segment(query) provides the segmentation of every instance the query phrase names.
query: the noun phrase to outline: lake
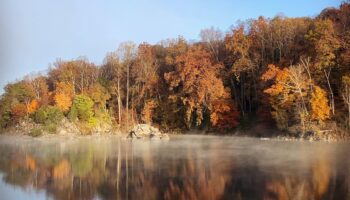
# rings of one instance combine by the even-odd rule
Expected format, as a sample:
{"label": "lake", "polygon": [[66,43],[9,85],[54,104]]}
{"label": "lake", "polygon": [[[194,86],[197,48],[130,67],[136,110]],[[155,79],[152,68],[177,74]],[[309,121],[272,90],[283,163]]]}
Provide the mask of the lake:
{"label": "lake", "polygon": [[325,142],[314,142],[263,140],[256,138],[217,136],[180,135],[172,136],[169,141],[143,139],[137,140],[127,140],[117,136],[103,137],[63,138],[53,138],[49,139],[39,138],[0,137],[0,199],[57,199],[61,200],[78,199],[213,199],[350,199],[350,143],[342,142],[329,143]]}

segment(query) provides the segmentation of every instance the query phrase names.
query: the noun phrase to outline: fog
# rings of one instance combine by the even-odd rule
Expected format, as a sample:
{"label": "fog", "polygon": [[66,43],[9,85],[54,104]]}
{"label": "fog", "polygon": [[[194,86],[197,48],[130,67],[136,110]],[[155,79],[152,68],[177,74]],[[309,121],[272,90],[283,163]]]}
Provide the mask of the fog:
{"label": "fog", "polygon": [[[144,139],[136,140],[130,140],[115,136],[104,137],[64,138],[22,138],[14,141],[1,137],[0,142],[1,157],[0,164],[0,171],[3,175],[0,185],[2,193],[14,198],[21,194],[7,187],[12,186],[23,188],[25,193],[42,192],[36,193],[41,196],[43,190],[48,197],[55,199],[240,199],[345,199],[350,198],[350,164],[348,157],[350,150],[349,142],[315,142],[264,140],[245,137],[180,135],[172,137],[169,141]],[[28,199],[36,199],[28,195]]]}

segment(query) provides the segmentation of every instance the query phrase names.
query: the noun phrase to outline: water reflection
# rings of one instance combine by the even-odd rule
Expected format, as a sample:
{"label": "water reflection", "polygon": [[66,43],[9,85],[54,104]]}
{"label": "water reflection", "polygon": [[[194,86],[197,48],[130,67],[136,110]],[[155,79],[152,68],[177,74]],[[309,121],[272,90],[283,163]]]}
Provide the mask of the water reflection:
{"label": "water reflection", "polygon": [[[39,141],[21,142],[10,144],[1,141],[0,150],[0,170],[3,175],[2,182],[23,188],[24,192],[45,190],[47,196],[56,199],[267,199],[350,199],[350,164],[348,160],[349,144],[343,143],[319,143],[260,141],[256,139],[219,137],[180,136],[168,141],[137,141],[121,140],[117,137],[105,138],[81,139],[46,143]],[[2,189],[2,192],[9,193],[14,191]]]}

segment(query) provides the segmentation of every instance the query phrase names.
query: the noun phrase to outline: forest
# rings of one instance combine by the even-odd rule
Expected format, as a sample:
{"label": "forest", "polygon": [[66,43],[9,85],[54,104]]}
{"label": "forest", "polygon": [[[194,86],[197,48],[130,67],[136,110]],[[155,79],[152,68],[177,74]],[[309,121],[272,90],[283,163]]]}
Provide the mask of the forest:
{"label": "forest", "polygon": [[281,15],[270,18],[261,17],[236,23],[227,33],[213,27],[200,31],[200,40],[193,42],[181,37],[161,41],[156,44],[125,42],[120,44],[115,51],[107,53],[101,65],[94,64],[84,57],[71,60],[58,59],[50,65],[46,73],[31,74],[18,81],[7,84],[0,100],[0,124],[2,132],[23,122],[39,124],[42,128],[55,131],[57,125],[64,119],[77,125],[83,133],[88,134],[95,128],[107,123],[117,130],[128,130],[133,124],[144,123],[151,124],[165,131],[203,130],[218,133],[231,133],[239,129],[247,129],[259,123],[270,126],[293,135],[302,135],[308,133],[321,134],[331,132],[336,135],[347,135],[350,125],[350,2],[346,1],[337,8],[325,8],[318,16],[291,18]]}

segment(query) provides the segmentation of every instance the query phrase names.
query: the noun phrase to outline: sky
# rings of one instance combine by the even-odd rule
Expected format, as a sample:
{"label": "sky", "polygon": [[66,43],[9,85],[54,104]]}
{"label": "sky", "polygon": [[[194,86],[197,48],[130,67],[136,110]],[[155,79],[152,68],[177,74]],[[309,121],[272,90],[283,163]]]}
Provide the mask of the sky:
{"label": "sky", "polygon": [[216,0],[77,0],[0,0],[0,93],[4,92],[3,87],[8,83],[22,78],[26,75],[39,72],[45,73],[51,63],[55,62],[57,58],[68,60],[82,56],[86,57],[91,61],[97,64],[101,64],[107,52],[116,51],[118,44],[125,41],[146,42],[153,44],[168,38],[176,38],[181,35],[188,40],[198,40],[200,30],[213,26],[225,32],[239,20],[245,20],[261,16],[270,17],[283,13],[287,17],[315,16],[327,7],[338,7],[342,0]]}

